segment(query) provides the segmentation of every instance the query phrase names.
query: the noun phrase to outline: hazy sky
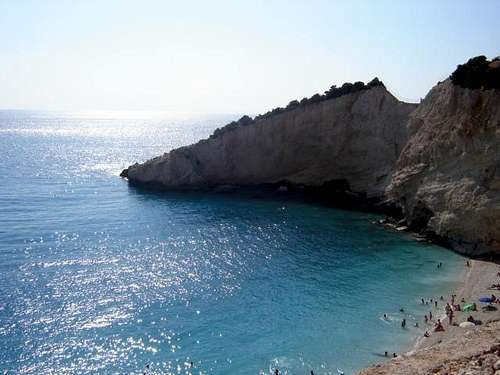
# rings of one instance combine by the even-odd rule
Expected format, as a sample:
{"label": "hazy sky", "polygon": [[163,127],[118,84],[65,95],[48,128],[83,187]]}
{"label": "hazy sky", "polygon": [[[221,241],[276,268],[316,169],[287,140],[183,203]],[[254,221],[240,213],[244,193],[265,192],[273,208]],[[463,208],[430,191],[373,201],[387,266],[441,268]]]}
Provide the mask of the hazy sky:
{"label": "hazy sky", "polygon": [[77,0],[0,0],[0,108],[75,110],[158,110],[200,113],[260,113],[274,107],[286,105],[290,100],[322,92],[333,84],[359,80],[367,81],[377,75],[395,95],[405,100],[418,100],[439,80],[445,79],[458,64],[479,53],[492,57],[500,54],[500,1],[444,1],[434,0],[298,1],[246,0],[219,1]]}

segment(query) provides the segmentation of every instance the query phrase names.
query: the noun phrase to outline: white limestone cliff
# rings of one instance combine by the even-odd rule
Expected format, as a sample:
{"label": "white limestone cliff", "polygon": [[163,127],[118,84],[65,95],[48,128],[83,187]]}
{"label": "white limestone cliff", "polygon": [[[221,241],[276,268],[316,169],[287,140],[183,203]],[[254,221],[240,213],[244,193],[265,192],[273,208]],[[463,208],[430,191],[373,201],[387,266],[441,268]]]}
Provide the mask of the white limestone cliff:
{"label": "white limestone cliff", "polygon": [[407,139],[405,124],[409,114],[417,105],[399,102],[382,84],[374,87],[333,99],[305,105],[261,119],[247,125],[240,124],[219,131],[207,140],[203,140],[193,145],[177,149],[141,164],[131,166],[122,174],[134,183],[150,183],[168,188],[181,189],[230,185],[247,186],[285,182],[293,185],[318,186],[333,180],[346,181],[352,192],[365,194],[369,197],[382,197],[391,177],[393,167]]}
{"label": "white limestone cliff", "polygon": [[433,234],[443,238],[457,251],[474,256],[493,253],[500,254],[500,89],[470,89],[457,86],[448,79],[434,87],[417,109],[411,115],[408,124],[409,139],[397,162],[395,175],[386,193],[389,199],[401,205],[406,219],[412,229]]}

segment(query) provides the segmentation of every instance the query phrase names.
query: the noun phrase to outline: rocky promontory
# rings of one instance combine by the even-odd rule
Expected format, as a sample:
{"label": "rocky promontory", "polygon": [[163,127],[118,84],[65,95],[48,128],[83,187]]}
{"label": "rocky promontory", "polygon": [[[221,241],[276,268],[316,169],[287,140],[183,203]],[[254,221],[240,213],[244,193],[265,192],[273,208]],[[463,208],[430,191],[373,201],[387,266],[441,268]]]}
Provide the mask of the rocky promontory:
{"label": "rocky promontory", "polygon": [[356,193],[361,193],[371,196],[382,197],[389,182],[396,161],[407,140],[406,121],[416,105],[399,102],[381,83],[333,98],[305,104],[257,117],[254,121],[247,117],[216,131],[210,138],[189,146],[177,149],[141,164],[130,166],[123,174],[131,181],[139,183],[151,183],[165,188],[178,189],[207,188],[220,188],[226,186],[255,186],[265,184],[280,184],[298,186],[319,186],[330,183]]}
{"label": "rocky promontory", "polygon": [[343,194],[391,208],[399,207],[402,215],[397,218],[412,230],[436,239],[460,252],[473,256],[500,253],[500,59],[489,60],[480,56],[457,68],[450,78],[434,87],[420,105],[398,101],[377,78],[366,85],[360,82],[332,88],[323,94],[291,103],[285,108],[279,108],[252,119],[247,116],[218,130],[209,138],[192,145],[176,149],[141,164],[135,164],[121,172],[130,182],[177,190],[204,189],[222,191],[267,185],[288,189],[320,188],[323,195]]}

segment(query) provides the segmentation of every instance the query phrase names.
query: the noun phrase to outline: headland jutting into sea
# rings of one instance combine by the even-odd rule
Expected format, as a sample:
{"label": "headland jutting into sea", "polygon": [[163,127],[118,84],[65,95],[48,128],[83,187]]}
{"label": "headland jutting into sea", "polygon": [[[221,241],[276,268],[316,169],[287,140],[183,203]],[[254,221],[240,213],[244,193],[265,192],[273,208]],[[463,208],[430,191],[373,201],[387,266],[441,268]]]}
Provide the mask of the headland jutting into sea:
{"label": "headland jutting into sea", "polygon": [[[436,242],[470,257],[494,259],[500,257],[500,60],[478,56],[461,65],[443,82],[439,82],[419,104],[404,103],[396,99],[377,78],[366,85],[360,82],[333,87],[324,94],[293,101],[285,108],[278,108],[253,119],[247,116],[216,131],[209,138],[192,145],[176,149],[141,164],[131,165],[120,174],[134,184],[148,185],[171,190],[204,190],[227,193],[250,190],[272,191],[281,194],[298,194],[344,207],[385,212],[388,217],[380,223],[397,230],[413,232],[417,240]],[[500,373],[500,328],[498,306],[494,303],[476,306],[477,311],[463,313],[463,304],[476,302],[499,283],[499,268],[495,263],[475,260],[466,268],[462,284],[452,302],[454,314],[442,332],[432,332],[410,353],[399,356],[388,363],[365,370],[361,374],[391,374]],[[467,328],[459,327],[471,314],[474,322]]]}

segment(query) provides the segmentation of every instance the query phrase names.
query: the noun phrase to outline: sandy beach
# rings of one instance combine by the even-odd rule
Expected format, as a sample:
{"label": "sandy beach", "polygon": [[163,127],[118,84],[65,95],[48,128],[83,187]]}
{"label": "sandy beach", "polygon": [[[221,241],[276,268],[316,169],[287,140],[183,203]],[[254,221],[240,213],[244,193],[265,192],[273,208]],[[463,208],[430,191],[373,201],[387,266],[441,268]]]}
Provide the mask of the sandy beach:
{"label": "sandy beach", "polygon": [[[483,324],[465,328],[448,324],[444,308],[445,303],[439,300],[442,310],[428,326],[430,337],[419,337],[412,350],[384,363],[375,365],[361,371],[358,375],[409,374],[471,374],[489,374],[500,375],[500,304],[492,304],[497,309],[492,311],[482,308],[488,304],[478,302],[479,298],[492,295],[500,297],[500,290],[490,290],[491,284],[500,284],[500,266],[494,262],[479,260],[470,260],[471,267],[464,266],[463,277],[456,291],[455,304],[459,303],[463,307],[463,300],[467,303],[476,302],[478,311],[470,312],[454,311],[454,323],[465,322],[470,314]],[[436,320],[444,317],[442,321],[445,328],[445,332],[433,332],[433,326]],[[451,296],[447,296],[446,302],[450,302]]]}

